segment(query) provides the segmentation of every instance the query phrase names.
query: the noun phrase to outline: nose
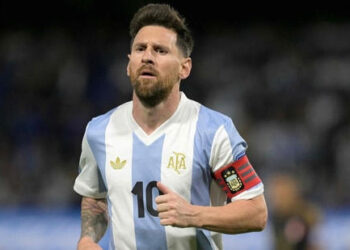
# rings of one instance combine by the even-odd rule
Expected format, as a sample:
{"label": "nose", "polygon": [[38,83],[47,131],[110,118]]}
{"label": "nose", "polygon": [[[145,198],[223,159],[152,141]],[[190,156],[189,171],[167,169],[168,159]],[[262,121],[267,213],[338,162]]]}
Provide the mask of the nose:
{"label": "nose", "polygon": [[148,47],[148,48],[144,50],[144,52],[142,56],[142,62],[145,63],[150,64],[154,64],[154,56],[152,52],[152,49]]}

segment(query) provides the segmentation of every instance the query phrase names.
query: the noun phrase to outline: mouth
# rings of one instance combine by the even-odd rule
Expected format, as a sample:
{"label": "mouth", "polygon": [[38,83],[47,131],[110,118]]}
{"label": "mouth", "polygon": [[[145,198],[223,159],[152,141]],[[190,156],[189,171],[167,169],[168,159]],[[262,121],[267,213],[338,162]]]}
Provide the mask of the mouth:
{"label": "mouth", "polygon": [[139,74],[139,77],[144,78],[155,78],[157,75],[155,71],[151,69],[142,69]]}

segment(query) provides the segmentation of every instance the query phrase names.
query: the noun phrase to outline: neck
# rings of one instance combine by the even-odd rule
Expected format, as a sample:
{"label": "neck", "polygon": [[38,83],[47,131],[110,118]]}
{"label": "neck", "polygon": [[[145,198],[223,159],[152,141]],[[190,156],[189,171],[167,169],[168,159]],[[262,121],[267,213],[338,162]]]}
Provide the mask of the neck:
{"label": "neck", "polygon": [[153,107],[145,107],[141,102],[134,91],[133,94],[133,109],[132,114],[135,120],[138,124],[144,131],[147,134],[151,134],[155,130],[168,119],[173,115],[177,108],[180,101],[180,97],[179,84],[176,84],[173,88],[168,97],[157,105]]}

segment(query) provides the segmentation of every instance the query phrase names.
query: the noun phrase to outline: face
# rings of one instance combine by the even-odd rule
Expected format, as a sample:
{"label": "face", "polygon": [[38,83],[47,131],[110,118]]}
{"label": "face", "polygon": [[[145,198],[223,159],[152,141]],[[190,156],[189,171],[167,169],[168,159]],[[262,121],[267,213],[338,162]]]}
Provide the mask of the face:
{"label": "face", "polygon": [[151,107],[155,106],[168,97],[174,86],[189,75],[190,67],[190,58],[184,58],[176,45],[177,34],[172,30],[159,26],[144,26],[137,34],[132,45],[131,52],[127,69],[127,72],[134,90],[137,96],[144,105]]}

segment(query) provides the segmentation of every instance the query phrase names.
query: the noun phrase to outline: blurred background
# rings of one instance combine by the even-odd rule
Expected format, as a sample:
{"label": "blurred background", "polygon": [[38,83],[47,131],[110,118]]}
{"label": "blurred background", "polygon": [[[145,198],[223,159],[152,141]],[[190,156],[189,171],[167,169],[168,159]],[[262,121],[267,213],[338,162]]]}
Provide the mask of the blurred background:
{"label": "blurred background", "polygon": [[[187,96],[230,116],[249,146],[248,154],[256,170],[264,181],[269,209],[269,224],[264,232],[233,236],[224,236],[225,249],[287,250],[292,249],[350,249],[350,167],[350,16],[345,8],[293,6],[289,2],[275,7],[228,4],[222,0],[211,3],[192,3],[181,1],[168,1],[186,17],[195,38],[192,75],[181,84]],[[129,51],[128,24],[134,12],[149,1],[104,1],[84,0],[35,2],[7,1],[0,2],[0,249],[74,249],[80,233],[79,196],[71,189],[77,173],[81,142],[86,124],[92,117],[104,113],[131,98],[131,89],[126,75],[127,55]]]}

